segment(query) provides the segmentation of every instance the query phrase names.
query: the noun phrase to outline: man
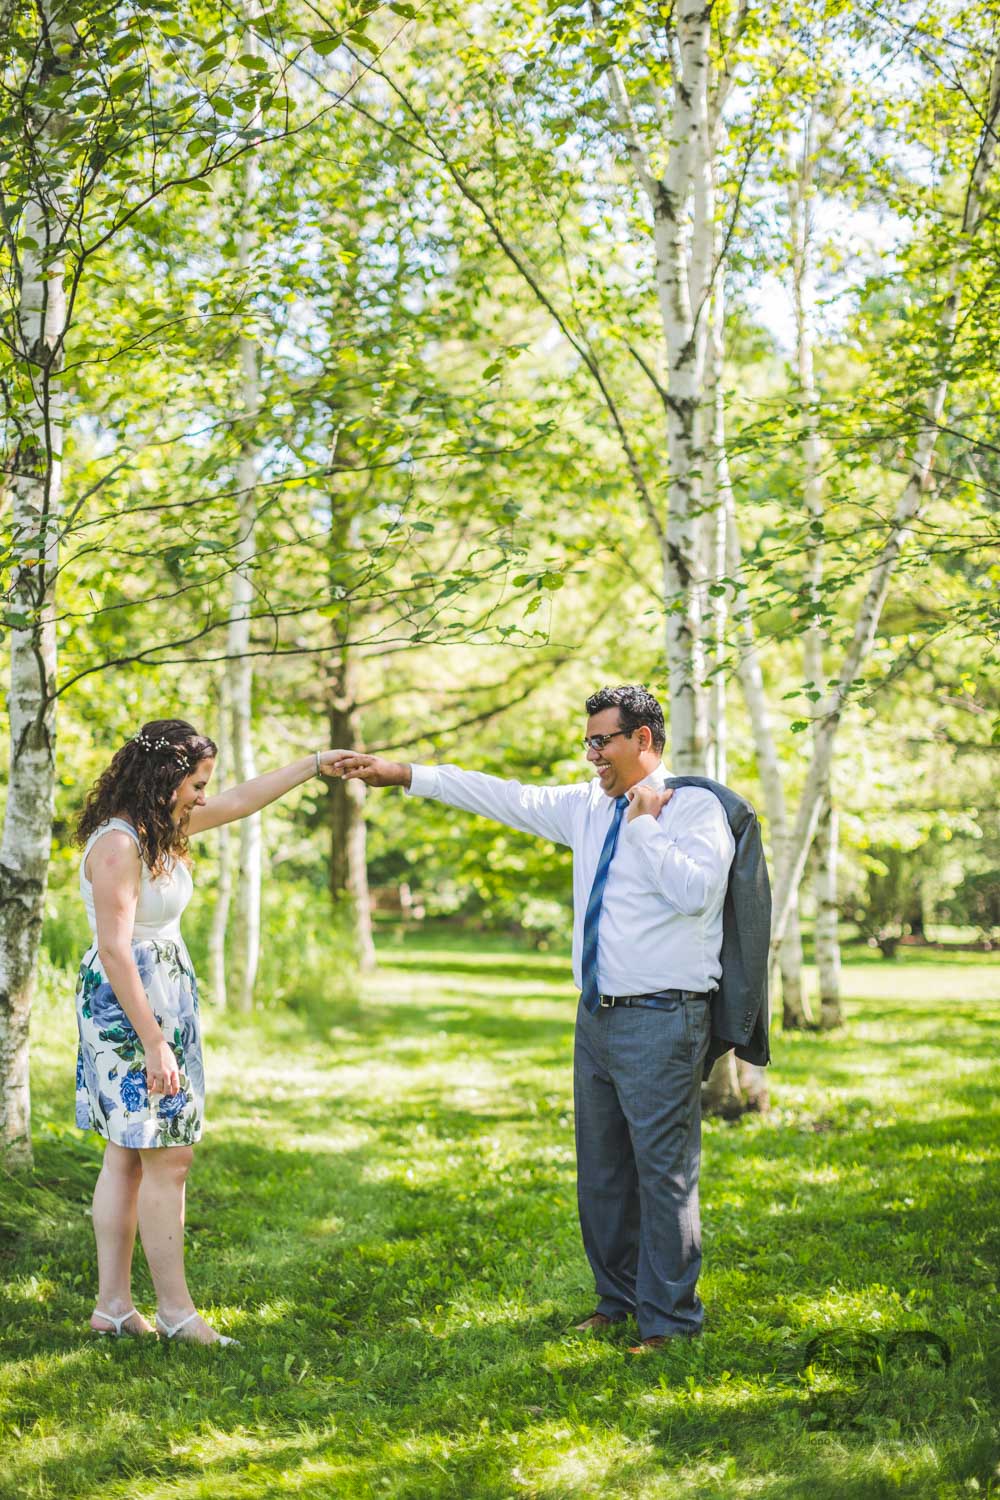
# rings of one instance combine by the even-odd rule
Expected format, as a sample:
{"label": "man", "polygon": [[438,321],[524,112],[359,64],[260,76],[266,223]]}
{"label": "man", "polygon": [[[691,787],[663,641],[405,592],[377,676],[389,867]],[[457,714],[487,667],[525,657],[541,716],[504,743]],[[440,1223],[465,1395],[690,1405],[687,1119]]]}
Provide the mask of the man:
{"label": "man", "polygon": [[588,698],[585,747],[597,777],[586,785],[528,786],[452,766],[424,767],[344,751],[335,773],[376,786],[396,785],[566,845],[573,850],[574,927],[572,972],[581,993],[576,1026],[574,1079],[579,1211],[584,1246],[594,1274],[599,1305],[578,1329],[595,1331],[634,1315],[640,1332],[635,1354],[700,1331],[704,1314],[696,1289],[701,1260],[698,1185],[700,1161],[700,1083],[710,1036],[710,997],[721,976],[722,913],[735,844],[725,813],[713,792],[700,788],[666,789],[661,756],[665,741],[663,713],[655,698],[639,686],[604,688]]}

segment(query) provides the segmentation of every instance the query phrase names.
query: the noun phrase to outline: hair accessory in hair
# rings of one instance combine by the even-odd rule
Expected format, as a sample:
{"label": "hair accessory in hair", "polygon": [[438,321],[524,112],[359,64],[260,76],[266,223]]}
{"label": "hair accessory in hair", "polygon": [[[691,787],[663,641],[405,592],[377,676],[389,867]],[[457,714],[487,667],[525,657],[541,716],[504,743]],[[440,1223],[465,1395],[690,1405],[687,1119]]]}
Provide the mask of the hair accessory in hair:
{"label": "hair accessory in hair", "polygon": [[137,744],[145,753],[152,753],[163,750],[168,750],[173,754],[179,765],[186,768],[190,763],[190,756],[185,748],[181,745],[174,744],[162,736],[153,740],[140,729],[133,738],[132,743]]}

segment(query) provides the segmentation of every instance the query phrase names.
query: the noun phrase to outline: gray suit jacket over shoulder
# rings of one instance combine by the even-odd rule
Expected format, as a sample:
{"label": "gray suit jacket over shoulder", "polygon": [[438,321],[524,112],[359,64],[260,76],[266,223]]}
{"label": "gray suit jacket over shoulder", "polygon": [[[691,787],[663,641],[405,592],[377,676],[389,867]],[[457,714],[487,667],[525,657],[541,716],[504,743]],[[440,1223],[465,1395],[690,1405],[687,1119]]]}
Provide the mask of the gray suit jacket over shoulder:
{"label": "gray suit jacket over shoulder", "polygon": [[712,792],[721,802],[735,840],[735,851],[723,910],[722,975],[711,1002],[712,1032],[705,1068],[705,1076],[718,1058],[734,1047],[737,1057],[761,1066],[770,1062],[768,1035],[768,961],[771,913],[770,885],[758,820],[752,805],[729,788],[710,779],[694,776],[668,778],[663,785],[668,788],[698,787]]}

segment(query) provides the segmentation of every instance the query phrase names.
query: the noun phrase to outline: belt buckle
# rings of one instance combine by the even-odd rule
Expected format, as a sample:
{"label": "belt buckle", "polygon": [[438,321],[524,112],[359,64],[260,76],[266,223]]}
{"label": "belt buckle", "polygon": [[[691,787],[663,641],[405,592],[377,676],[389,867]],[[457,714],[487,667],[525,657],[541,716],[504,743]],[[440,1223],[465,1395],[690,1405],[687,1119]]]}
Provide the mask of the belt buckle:
{"label": "belt buckle", "polygon": [[602,993],[599,997],[599,1002],[600,1008],[613,1008],[614,1006],[616,997],[611,996],[606,998]]}

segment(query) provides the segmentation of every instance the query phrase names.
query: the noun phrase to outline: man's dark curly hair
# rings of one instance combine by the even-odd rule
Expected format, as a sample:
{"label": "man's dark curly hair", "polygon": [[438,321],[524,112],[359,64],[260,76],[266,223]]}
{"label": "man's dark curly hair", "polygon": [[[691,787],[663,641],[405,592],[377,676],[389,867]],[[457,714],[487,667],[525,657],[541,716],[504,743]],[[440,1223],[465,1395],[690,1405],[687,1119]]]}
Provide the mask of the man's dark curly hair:
{"label": "man's dark curly hair", "polygon": [[652,737],[652,748],[658,752],[663,750],[666,738],[663,712],[659,702],[643,687],[636,684],[602,688],[586,699],[586,713],[591,716],[611,708],[617,708],[622,730],[629,735],[643,725],[649,727]]}
{"label": "man's dark curly hair", "polygon": [[184,720],[166,719],[147,722],[136,736],[118,750],[89,793],[76,832],[77,843],[84,844],[91,833],[114,816],[128,816],[138,833],[142,859],[154,877],[164,874],[170,861],[188,859],[188,841],[186,831],[172,822],[171,805],[174,792],[202,761],[217,756],[217,745]]}

